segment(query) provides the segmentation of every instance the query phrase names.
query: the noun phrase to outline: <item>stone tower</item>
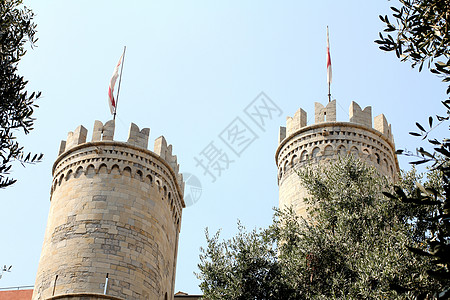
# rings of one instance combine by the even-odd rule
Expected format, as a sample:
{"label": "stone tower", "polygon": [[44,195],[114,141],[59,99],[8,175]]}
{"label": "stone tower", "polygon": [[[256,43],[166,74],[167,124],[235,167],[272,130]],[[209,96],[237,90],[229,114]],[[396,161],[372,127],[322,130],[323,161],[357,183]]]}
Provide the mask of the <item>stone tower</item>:
{"label": "stone tower", "polygon": [[114,120],[103,125],[101,121],[95,121],[91,142],[86,142],[87,130],[81,125],[73,132],[69,132],[67,141],[62,141],[58,157],[53,166],[53,180],[50,199],[51,203],[47,226],[34,289],[33,299],[164,299],[173,299],[178,240],[181,222],[182,210],[185,206],[183,198],[184,185],[182,176],[178,171],[177,157],[172,154],[172,145],[168,146],[164,137],[156,139],[153,152],[147,149],[149,128],[140,130],[135,124],[131,124],[127,143],[114,141]]}
{"label": "stone tower", "polygon": [[398,161],[395,152],[395,147],[390,125],[383,114],[375,117],[372,127],[372,113],[370,105],[362,110],[358,104],[353,101],[350,106],[349,122],[336,122],[336,100],[332,100],[326,107],[319,103],[315,102],[315,123],[307,126],[307,113],[301,108],[295,113],[294,117],[287,117],[286,127],[280,127],[279,142],[275,157],[278,170],[279,200],[279,207],[292,206],[298,215],[306,217],[306,207],[303,199],[307,196],[307,192],[302,186],[296,170],[307,164],[317,165],[327,163],[336,159],[340,155],[351,154],[375,166],[377,170],[391,180],[395,180],[399,171]]}

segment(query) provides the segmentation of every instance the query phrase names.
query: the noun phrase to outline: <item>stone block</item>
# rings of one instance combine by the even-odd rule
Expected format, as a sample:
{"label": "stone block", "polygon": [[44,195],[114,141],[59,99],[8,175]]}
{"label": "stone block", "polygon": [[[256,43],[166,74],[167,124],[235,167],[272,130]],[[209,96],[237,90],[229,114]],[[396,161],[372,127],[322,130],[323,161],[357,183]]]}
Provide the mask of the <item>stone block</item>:
{"label": "stone block", "polygon": [[371,128],[372,126],[372,110],[371,106],[369,106],[365,107],[363,111],[361,108],[356,102],[352,101],[350,106],[349,111],[350,122],[364,125]]}
{"label": "stone block", "polygon": [[336,100],[334,100],[330,102],[325,107],[320,103],[319,102],[315,102],[315,123],[328,122],[335,122],[336,120]]}
{"label": "stone block", "polygon": [[144,128],[141,130],[139,130],[139,127],[133,123],[131,123],[129,131],[128,139],[127,143],[146,149],[147,149],[148,145],[148,141],[150,130],[149,128]]}
{"label": "stone block", "polygon": [[68,150],[78,145],[82,144],[86,142],[87,133],[87,129],[81,125],[76,128],[74,132],[69,132],[68,135],[65,150]]}
{"label": "stone block", "polygon": [[299,108],[293,117],[287,117],[286,126],[286,135],[288,136],[305,126],[307,125],[307,114],[303,109]]}

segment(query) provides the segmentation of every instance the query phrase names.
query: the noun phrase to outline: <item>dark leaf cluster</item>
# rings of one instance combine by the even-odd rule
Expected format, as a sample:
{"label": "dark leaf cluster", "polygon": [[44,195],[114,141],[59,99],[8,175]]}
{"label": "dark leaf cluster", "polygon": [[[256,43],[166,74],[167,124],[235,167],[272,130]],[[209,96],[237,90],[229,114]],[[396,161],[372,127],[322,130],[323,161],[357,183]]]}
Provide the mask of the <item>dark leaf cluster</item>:
{"label": "dark leaf cluster", "polygon": [[[406,246],[409,250],[417,255],[428,258],[434,266],[426,271],[428,275],[440,281],[444,287],[442,291],[434,296],[439,299],[446,299],[450,298],[450,196],[450,144],[446,139],[439,141],[436,139],[429,139],[430,144],[434,146],[432,151],[427,151],[422,148],[418,148],[417,152],[414,156],[420,158],[410,164],[420,164],[428,162],[432,163],[429,173],[430,177],[434,178],[435,186],[423,186],[417,182],[417,192],[408,196],[400,186],[395,187],[394,193],[389,193],[385,192],[385,195],[393,199],[397,199],[414,207],[428,207],[429,215],[416,215],[416,223],[425,224],[427,234],[426,243],[421,244],[421,247]],[[430,128],[426,129],[417,122],[417,126],[421,132],[413,135],[426,138],[432,129],[432,120],[429,123]],[[447,117],[442,119],[448,120],[450,113]]]}
{"label": "dark leaf cluster", "polygon": [[[434,294],[435,299],[450,299],[450,272],[449,267],[450,251],[450,143],[448,139],[442,139],[430,138],[430,133],[438,126],[450,119],[450,98],[440,102],[442,102],[447,112],[443,115],[430,116],[426,127],[416,121],[418,131],[410,132],[411,135],[427,139],[431,146],[432,150],[426,150],[422,147],[417,148],[415,154],[399,149],[397,153],[417,158],[410,164],[417,165],[427,163],[431,164],[428,176],[433,179],[435,184],[427,187],[417,183],[416,193],[408,194],[398,185],[393,193],[384,193],[389,197],[416,208],[422,207],[427,209],[429,214],[417,214],[415,220],[415,224],[419,224],[426,229],[427,235],[426,242],[417,247],[412,245],[406,246],[410,251],[418,256],[428,259],[433,266],[426,271],[429,276],[440,281],[443,286],[439,293]],[[450,93],[450,56],[449,49],[450,43],[450,0],[399,0],[401,8],[392,7],[394,22],[390,21],[387,16],[379,16],[386,26],[384,35],[380,33],[380,39],[374,42],[380,44],[380,49],[386,51],[395,51],[396,55],[403,61],[410,61],[413,67],[418,65],[420,72],[424,65],[433,73],[439,76],[448,86],[446,94]],[[423,291],[420,299],[425,299],[428,291]],[[395,37],[390,36],[395,32]]]}
{"label": "dark leaf cluster", "polygon": [[24,153],[23,148],[17,140],[16,135],[18,131],[23,131],[26,135],[33,129],[34,119],[32,116],[36,106],[35,102],[42,94],[34,92],[30,94],[25,90],[27,83],[23,76],[18,74],[18,65],[21,59],[26,53],[25,47],[27,43],[33,47],[37,40],[35,36],[36,30],[36,25],[33,21],[34,15],[32,11],[23,5],[21,0],[12,0],[10,1],[0,1],[0,189],[9,186],[17,181],[9,176],[13,162],[18,161],[22,163],[34,163],[42,160],[42,154],[29,154]]}
{"label": "dark leaf cluster", "polygon": [[[381,21],[385,23],[384,34],[380,33],[380,39],[375,41],[380,45],[380,49],[384,51],[394,51],[397,56],[403,61],[410,61],[413,67],[418,66],[420,72],[425,64],[432,72],[442,77],[444,82],[450,82],[450,57],[449,52],[450,30],[450,0],[399,0],[401,8],[391,7],[393,20],[392,22],[387,16],[380,16]],[[450,85],[447,92],[450,93]]]}

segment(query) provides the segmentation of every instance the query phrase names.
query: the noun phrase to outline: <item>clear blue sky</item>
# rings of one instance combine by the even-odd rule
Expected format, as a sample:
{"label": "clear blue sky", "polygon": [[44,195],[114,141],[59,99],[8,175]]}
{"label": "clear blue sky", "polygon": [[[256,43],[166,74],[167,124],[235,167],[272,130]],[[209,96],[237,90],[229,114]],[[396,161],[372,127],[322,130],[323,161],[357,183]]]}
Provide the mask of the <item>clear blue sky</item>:
{"label": "clear blue sky", "polygon": [[[130,121],[151,129],[150,148],[157,136],[164,135],[173,146],[182,172],[194,173],[202,183],[203,192],[199,201],[183,211],[179,248],[176,289],[191,293],[200,293],[194,273],[197,269],[199,248],[205,245],[204,230],[207,226],[212,233],[222,228],[222,236],[226,238],[236,233],[238,219],[249,229],[267,226],[271,223],[272,208],[278,205],[278,191],[274,156],[277,145],[278,127],[301,106],[312,121],[314,101],[327,102],[326,68],[326,26],[330,26],[330,38],[333,73],[332,96],[338,101],[338,120],[347,121],[350,102],[355,100],[363,107],[371,104],[374,116],[383,112],[392,126],[397,148],[414,148],[416,140],[406,133],[413,130],[415,121],[426,122],[428,115],[443,111],[438,101],[445,98],[445,87],[438,78],[426,72],[419,73],[406,63],[400,63],[394,55],[382,52],[374,42],[383,26],[377,15],[385,14],[396,1],[96,1],[77,0],[73,1],[35,0],[26,2],[35,11],[39,40],[35,49],[29,51],[20,64],[20,70],[29,81],[28,90],[42,90],[43,96],[35,115],[37,119],[34,132],[21,139],[27,150],[45,153],[45,162],[24,168],[16,164],[13,175],[20,180],[13,187],[0,191],[1,229],[0,264],[13,265],[12,271],[0,279],[0,287],[34,285],[50,202],[51,169],[58,152],[60,140],[66,139],[67,133],[82,123],[91,133],[94,120],[106,121],[111,118],[107,104],[107,87],[114,67],[125,44],[127,48],[122,82],[115,139],[125,141]],[[214,183],[197,167],[194,159],[211,142],[221,147],[234,161]],[[259,136],[238,158],[221,142],[219,135],[238,116]],[[262,130],[246,117],[244,109],[263,90],[283,112],[281,116],[273,116]],[[407,160],[401,159],[401,167],[408,168]]]}

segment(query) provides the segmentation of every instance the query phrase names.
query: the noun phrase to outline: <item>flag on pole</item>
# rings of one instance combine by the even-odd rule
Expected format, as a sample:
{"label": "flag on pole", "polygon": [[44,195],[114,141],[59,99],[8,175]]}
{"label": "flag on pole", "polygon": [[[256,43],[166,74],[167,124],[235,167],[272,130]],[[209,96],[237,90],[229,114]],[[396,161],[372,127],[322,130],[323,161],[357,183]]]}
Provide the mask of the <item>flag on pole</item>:
{"label": "flag on pole", "polygon": [[327,83],[330,85],[332,81],[332,73],[331,60],[330,51],[329,40],[328,25],[327,28]]}
{"label": "flag on pole", "polygon": [[114,90],[115,84],[119,75],[119,68],[122,62],[123,58],[123,54],[122,54],[114,70],[112,77],[110,81],[108,92],[109,105],[111,113],[113,116],[116,109],[116,102],[114,96]]}

